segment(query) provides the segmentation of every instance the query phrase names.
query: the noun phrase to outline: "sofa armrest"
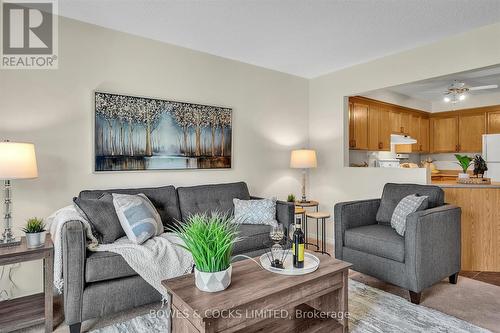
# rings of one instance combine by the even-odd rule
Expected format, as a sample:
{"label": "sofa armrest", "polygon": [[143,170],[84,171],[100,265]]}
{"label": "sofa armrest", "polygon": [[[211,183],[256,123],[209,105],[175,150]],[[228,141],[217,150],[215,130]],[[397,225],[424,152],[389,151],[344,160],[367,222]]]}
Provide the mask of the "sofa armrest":
{"label": "sofa armrest", "polygon": [[70,221],[65,223],[62,229],[63,272],[64,284],[64,305],[65,321],[69,325],[82,322],[82,309],[83,293],[85,281],[84,279],[86,250],[86,239],[83,224],[79,221]]}
{"label": "sofa armrest", "polygon": [[445,205],[417,212],[408,215],[406,224],[405,239],[405,261],[409,273],[410,289],[415,292],[419,292],[444,278],[456,273],[460,271],[461,265],[461,208],[453,205]]}
{"label": "sofa armrest", "polygon": [[380,203],[381,199],[372,199],[368,200],[364,200],[336,203],[334,209],[334,231],[335,257],[342,260],[342,251],[344,240],[344,232],[348,229],[371,224],[376,224],[376,216]]}
{"label": "sofa armrest", "polygon": [[278,222],[282,224],[287,229],[285,230],[290,231],[291,226],[294,224],[295,214],[295,207],[294,203],[282,201],[277,200],[276,205],[276,215]]}

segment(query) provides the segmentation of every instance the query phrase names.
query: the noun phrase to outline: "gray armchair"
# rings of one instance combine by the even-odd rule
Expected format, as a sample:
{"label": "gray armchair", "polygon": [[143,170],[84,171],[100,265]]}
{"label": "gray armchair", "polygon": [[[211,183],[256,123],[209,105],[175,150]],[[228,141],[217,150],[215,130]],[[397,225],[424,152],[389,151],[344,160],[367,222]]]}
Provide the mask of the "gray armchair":
{"label": "gray armchair", "polygon": [[[460,269],[460,229],[461,209],[456,206],[444,204],[444,191],[436,186],[405,184],[389,184],[385,185],[381,199],[346,202],[336,204],[334,208],[335,228],[335,257],[353,264],[353,269],[409,290],[411,302],[419,304],[422,290],[447,277],[451,283],[456,283]],[[408,215],[405,235],[400,237],[390,225],[390,217],[397,204],[403,197],[415,193],[429,196],[429,208]]]}

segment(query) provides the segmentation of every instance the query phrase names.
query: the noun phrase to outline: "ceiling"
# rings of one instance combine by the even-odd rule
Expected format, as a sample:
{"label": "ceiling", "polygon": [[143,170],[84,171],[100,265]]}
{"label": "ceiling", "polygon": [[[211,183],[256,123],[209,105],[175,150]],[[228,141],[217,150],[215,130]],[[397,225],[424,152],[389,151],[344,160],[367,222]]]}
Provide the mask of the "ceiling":
{"label": "ceiling", "polygon": [[60,0],[59,5],[60,15],[125,32],[292,74],[310,78],[439,40],[446,37],[500,21],[500,0],[264,0],[71,0]]}
{"label": "ceiling", "polygon": [[499,88],[473,91],[469,92],[470,97],[500,93],[500,67],[500,66],[492,67],[453,74],[425,80],[396,86],[388,88],[386,90],[413,98],[429,102],[442,102],[444,95],[444,93],[453,81],[456,80],[463,82],[469,87],[489,85],[497,84]]}

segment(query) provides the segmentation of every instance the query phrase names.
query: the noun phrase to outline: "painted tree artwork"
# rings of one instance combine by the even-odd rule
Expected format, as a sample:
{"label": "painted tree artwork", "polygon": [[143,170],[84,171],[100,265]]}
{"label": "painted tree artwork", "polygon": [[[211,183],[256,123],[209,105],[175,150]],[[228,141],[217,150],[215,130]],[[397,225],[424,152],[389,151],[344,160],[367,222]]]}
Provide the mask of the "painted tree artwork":
{"label": "painted tree artwork", "polygon": [[137,97],[106,93],[95,92],[95,171],[123,171],[146,170],[231,168],[232,137],[232,109],[228,108],[187,103],[141,97]]}

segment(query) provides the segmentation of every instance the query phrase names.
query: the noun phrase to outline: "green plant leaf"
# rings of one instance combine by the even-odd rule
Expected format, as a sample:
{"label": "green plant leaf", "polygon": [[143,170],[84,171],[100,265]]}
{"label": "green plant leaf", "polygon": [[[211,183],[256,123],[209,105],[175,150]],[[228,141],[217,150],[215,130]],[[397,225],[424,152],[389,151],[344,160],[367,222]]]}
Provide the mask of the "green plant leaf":
{"label": "green plant leaf", "polygon": [[184,245],[178,244],[191,253],[195,264],[198,270],[205,272],[215,272],[227,269],[231,263],[231,254],[235,243],[239,241],[237,225],[232,217],[216,212],[212,212],[211,215],[203,214],[196,214],[191,216],[187,219],[186,223],[178,222],[170,229],[183,241]]}

